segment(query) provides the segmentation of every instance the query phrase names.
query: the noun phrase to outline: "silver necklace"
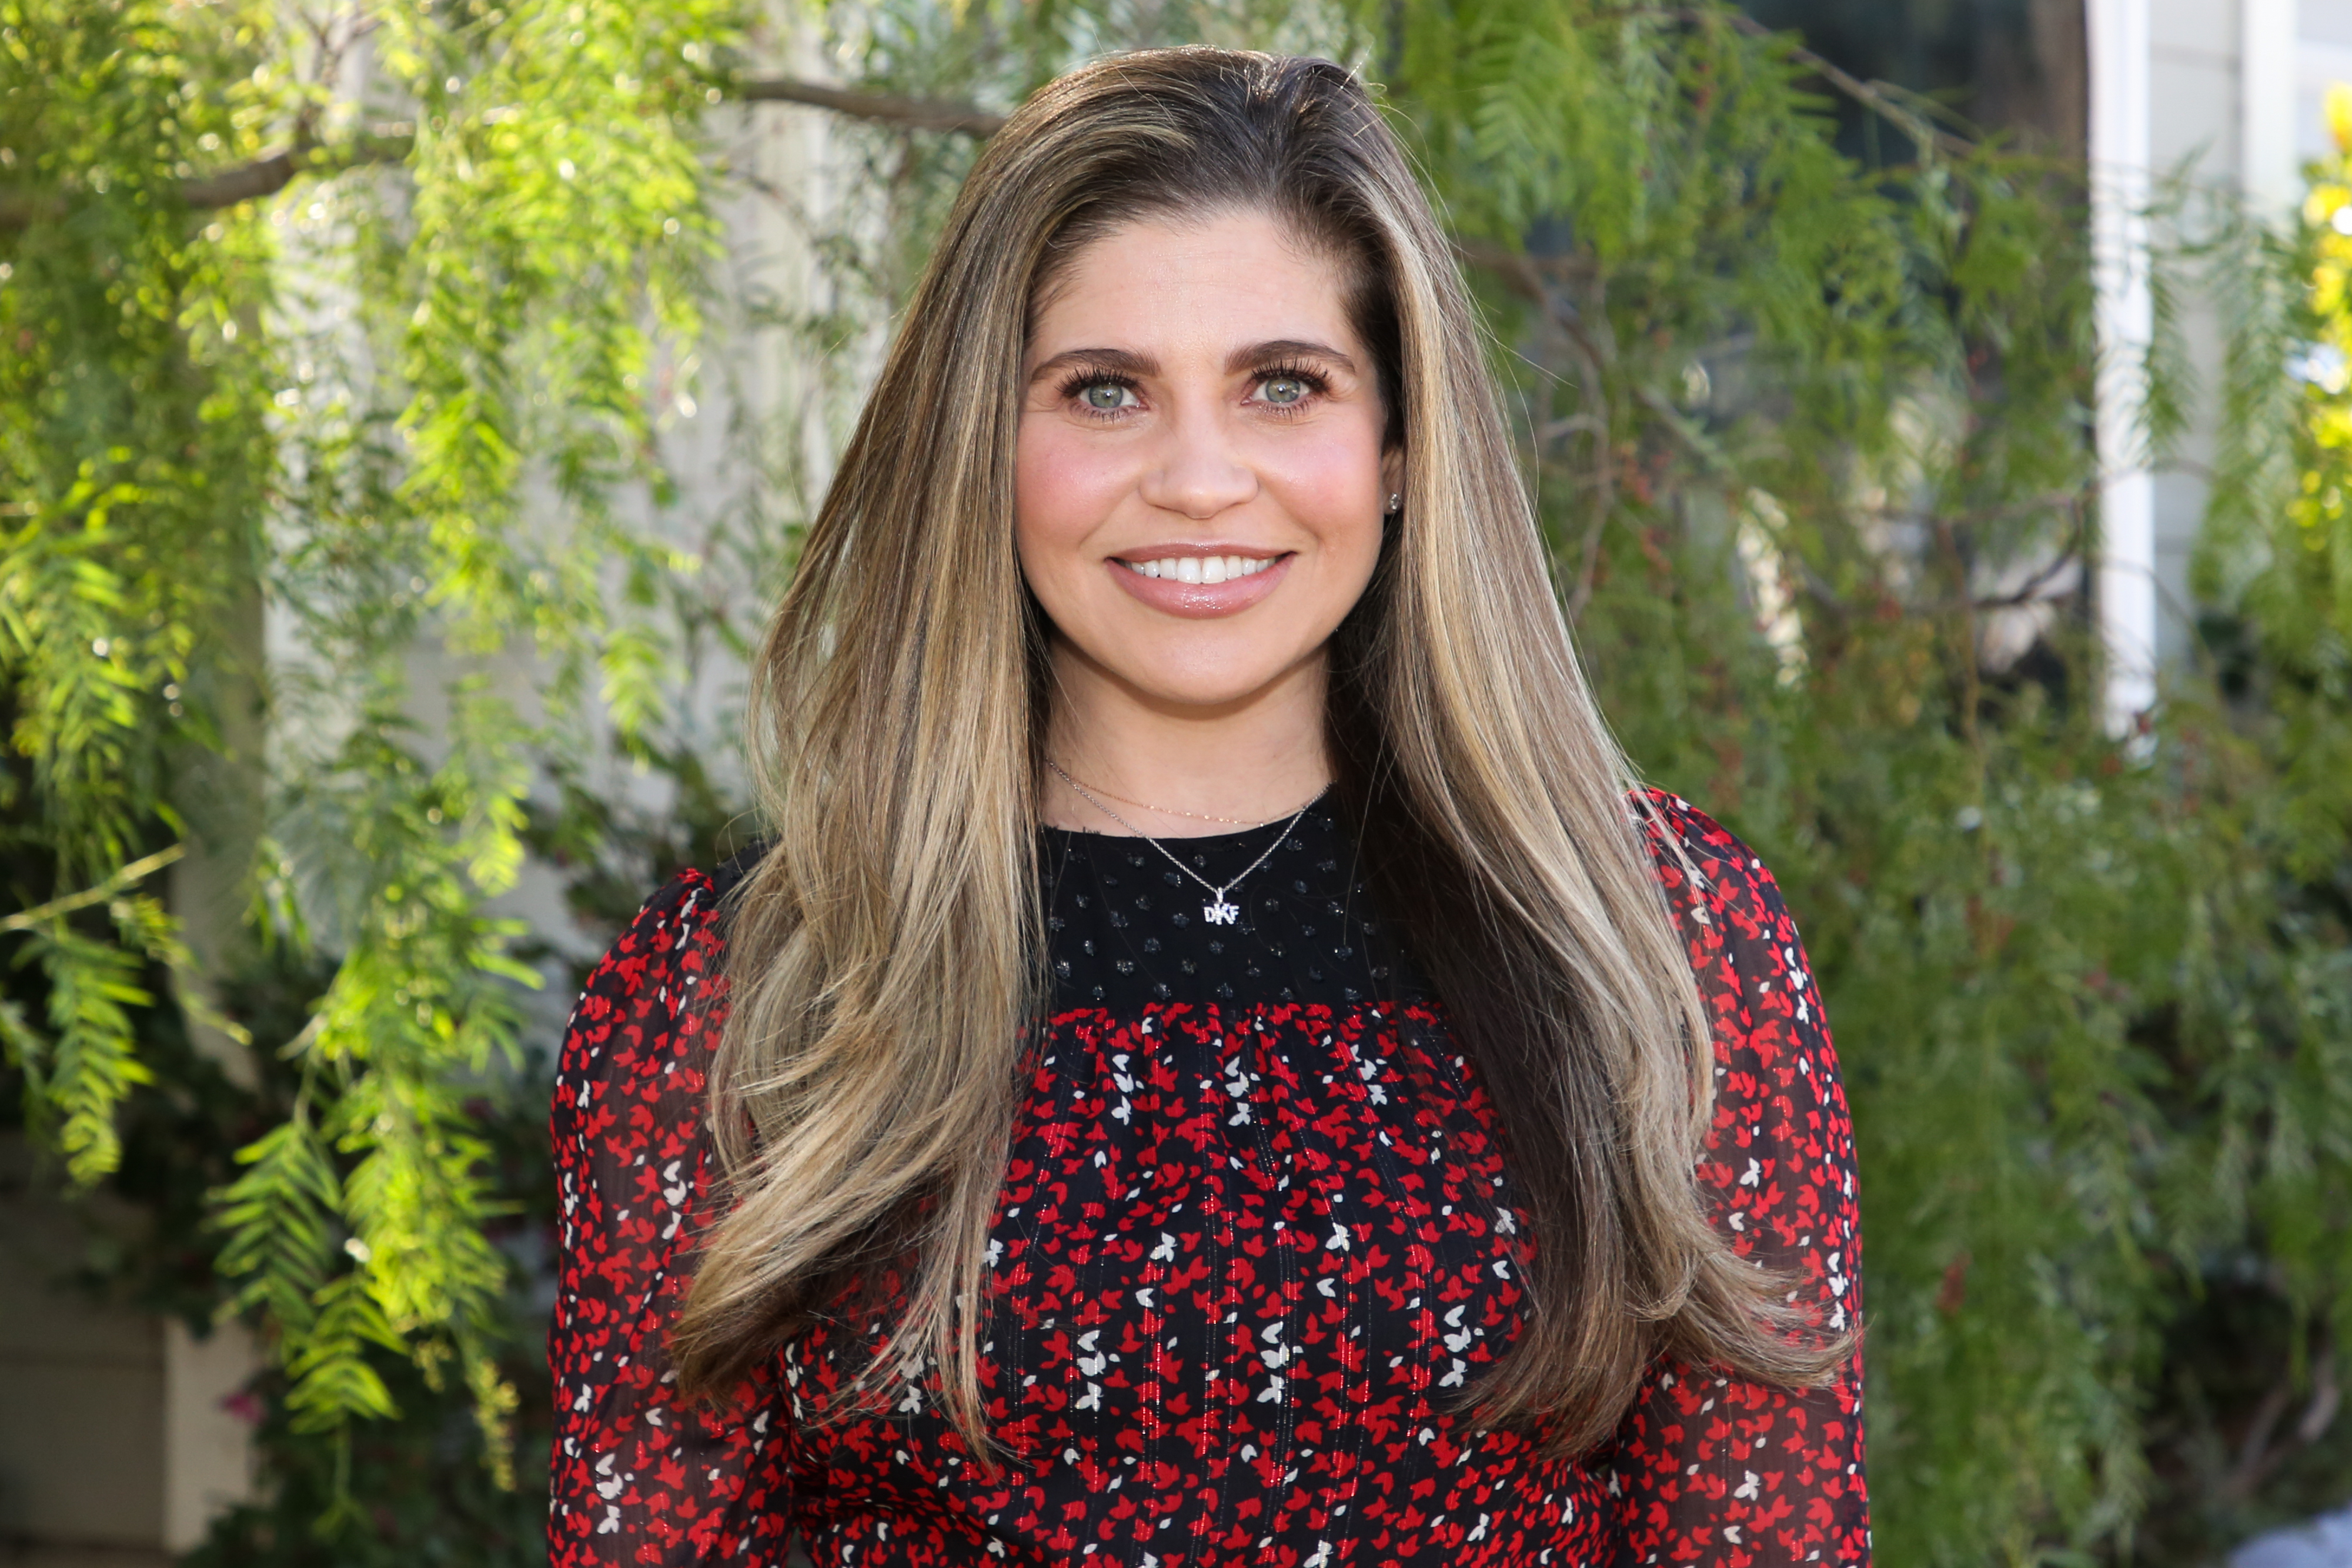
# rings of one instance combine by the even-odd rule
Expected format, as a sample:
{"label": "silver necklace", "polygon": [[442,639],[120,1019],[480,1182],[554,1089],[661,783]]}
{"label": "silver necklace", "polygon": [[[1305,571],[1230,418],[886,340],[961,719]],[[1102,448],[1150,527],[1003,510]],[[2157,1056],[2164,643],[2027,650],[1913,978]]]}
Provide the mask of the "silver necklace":
{"label": "silver necklace", "polygon": [[[1072,776],[1063,773],[1069,780],[1073,788],[1091,791],[1096,794],[1160,814],[1179,816],[1192,820],[1223,823],[1251,830],[1263,827],[1278,819],[1279,815],[1261,820],[1236,819],[1162,807],[1120,796],[1096,784],[1083,784]],[[1064,772],[1056,767],[1057,773]]]}
{"label": "silver necklace", "polygon": [[1229,890],[1237,886],[1268,860],[1303,817],[1328,790],[1328,786],[1289,818],[1283,830],[1251,864],[1223,885],[1213,884],[1165,847],[1159,840],[1132,826],[1057,765],[1048,760],[1048,766],[1076,792],[1134,836],[1151,845],[1188,877],[1211,893],[1211,902],[1203,905],[1203,918],[1211,925],[1231,925],[1237,922],[1240,910],[1225,897]]}

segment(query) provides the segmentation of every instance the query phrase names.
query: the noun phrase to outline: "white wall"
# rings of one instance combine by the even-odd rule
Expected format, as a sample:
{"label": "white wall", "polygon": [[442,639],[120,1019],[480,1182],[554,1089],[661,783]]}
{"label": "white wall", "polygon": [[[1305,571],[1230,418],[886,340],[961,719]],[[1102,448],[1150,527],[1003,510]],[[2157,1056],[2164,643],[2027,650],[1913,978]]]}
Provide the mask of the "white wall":
{"label": "white wall", "polygon": [[[2200,181],[2227,187],[2241,184],[2243,157],[2240,78],[2245,13],[2252,0],[2150,0],[2151,58],[2150,168],[2159,174],[2189,168]],[[2157,647],[2160,661],[2170,665],[2188,656],[2193,629],[2189,588],[2189,560],[2207,500],[2206,485],[2193,471],[2159,471],[2155,477],[2155,570]],[[2209,310],[2192,309],[2184,324],[2200,382],[2209,389],[2218,381],[2221,346],[2215,319]],[[2192,429],[2182,456],[2201,468],[2214,453],[2207,428]]]}
{"label": "white wall", "polygon": [[89,1239],[79,1218],[43,1196],[34,1157],[18,1136],[0,1138],[0,1560],[16,1568],[163,1568],[165,1351],[159,1322],[56,1286],[57,1280],[79,1260]]}
{"label": "white wall", "polygon": [[[2352,0],[2085,0],[2091,17],[2095,178],[2110,193],[2126,192],[2148,176],[2184,172],[2209,188],[2243,195],[2257,211],[2283,222],[2300,202],[2303,163],[2330,150],[2322,106],[2329,83],[2352,80]],[[2102,580],[2103,615],[2108,620],[2110,646],[2125,653],[2141,613],[2152,615],[2158,664],[2174,665],[2189,656],[2194,634],[2188,571],[2208,496],[2201,472],[2213,455],[2210,416],[2193,424],[2178,466],[2155,474],[2147,559],[2114,559]],[[2112,94],[2137,74],[2147,98],[2144,152],[2137,159],[2111,135],[2104,160],[2097,141],[2103,83]],[[2208,391],[2218,382],[2221,344],[2215,313],[2191,301],[2183,324],[2198,379]],[[2102,255],[2107,322],[2144,322],[2127,297],[2135,273],[2113,256]],[[2132,581],[2151,578],[2154,604],[2133,604]],[[2135,542],[2127,527],[2117,534],[2118,555],[2128,555]],[[2145,47],[2144,59],[2118,59],[2116,50]],[[2129,694],[2110,694],[2122,706],[2134,706]]]}

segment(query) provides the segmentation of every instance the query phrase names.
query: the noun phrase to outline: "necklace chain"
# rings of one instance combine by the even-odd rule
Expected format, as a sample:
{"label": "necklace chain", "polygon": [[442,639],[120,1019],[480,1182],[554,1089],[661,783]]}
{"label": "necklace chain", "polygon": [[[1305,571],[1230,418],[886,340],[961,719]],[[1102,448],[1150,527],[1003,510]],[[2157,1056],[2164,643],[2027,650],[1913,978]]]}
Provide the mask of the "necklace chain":
{"label": "necklace chain", "polygon": [[1250,865],[1222,885],[1212,883],[1154,838],[1129,823],[1058,765],[1049,759],[1047,764],[1071,789],[1131,834],[1150,844],[1183,873],[1211,894],[1211,902],[1203,906],[1203,918],[1211,925],[1234,925],[1240,909],[1226,900],[1226,894],[1259,869],[1287,839],[1291,831],[1328,789],[1319,792],[1290,816],[1283,830]]}
{"label": "necklace chain", "polygon": [[[1285,813],[1260,820],[1239,819],[1160,807],[1118,794],[1096,784],[1081,782],[1056,765],[1049,762],[1049,766],[1076,790],[1100,796],[1160,814],[1177,816],[1198,821],[1219,822],[1248,829],[1261,828],[1281,818]],[[1315,799],[1319,799],[1323,791],[1318,791]]]}

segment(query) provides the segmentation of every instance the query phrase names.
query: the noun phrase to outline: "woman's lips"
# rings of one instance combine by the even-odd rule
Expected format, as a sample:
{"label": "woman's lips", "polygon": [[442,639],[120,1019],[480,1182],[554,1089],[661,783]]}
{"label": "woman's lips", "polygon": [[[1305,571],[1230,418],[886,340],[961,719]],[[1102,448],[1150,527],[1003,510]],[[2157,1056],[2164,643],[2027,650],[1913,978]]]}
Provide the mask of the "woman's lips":
{"label": "woman's lips", "polygon": [[1172,577],[1149,578],[1118,557],[1107,561],[1106,568],[1122,588],[1143,604],[1169,614],[1190,619],[1213,619],[1240,612],[1265,599],[1286,575],[1295,555],[1286,552],[1263,570],[1216,584],[1185,582]]}

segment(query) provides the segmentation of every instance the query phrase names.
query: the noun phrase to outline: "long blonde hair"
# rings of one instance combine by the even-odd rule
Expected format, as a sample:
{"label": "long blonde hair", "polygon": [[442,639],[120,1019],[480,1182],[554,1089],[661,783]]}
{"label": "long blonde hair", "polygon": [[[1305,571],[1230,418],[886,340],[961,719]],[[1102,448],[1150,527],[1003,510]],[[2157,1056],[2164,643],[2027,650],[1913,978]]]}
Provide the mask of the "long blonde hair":
{"label": "long blonde hair", "polygon": [[1340,263],[1405,455],[1405,503],[1371,587],[1335,639],[1329,728],[1346,812],[1374,850],[1389,907],[1489,1087],[1536,1241],[1526,1327],[1475,1396],[1493,1421],[1549,1421],[1559,1448],[1581,1452],[1610,1434],[1661,1349],[1794,1385],[1819,1381],[1841,1347],[1799,1333],[1764,1271],[1738,1260],[1710,1223],[1694,1174],[1712,1099],[1708,1022],[1635,820],[1642,800],[1579,673],[1464,287],[1432,208],[1363,87],[1330,62],[1192,47],[1117,56],[1060,78],[1021,106],[984,149],[953,208],[757,660],[751,757],[772,841],[730,906],[728,1016],[711,1081],[710,1113],[734,1207],[711,1230],[671,1348],[689,1392],[721,1388],[802,1326],[860,1293],[895,1314],[864,1387],[888,1391],[937,1367],[950,1416],[983,1452],[975,1328],[986,1311],[984,1254],[1030,1049],[1045,1007],[1035,781],[1046,713],[1043,624],[1014,563],[1013,464],[1022,357],[1036,294],[1090,237],[1139,216],[1264,210]]}

